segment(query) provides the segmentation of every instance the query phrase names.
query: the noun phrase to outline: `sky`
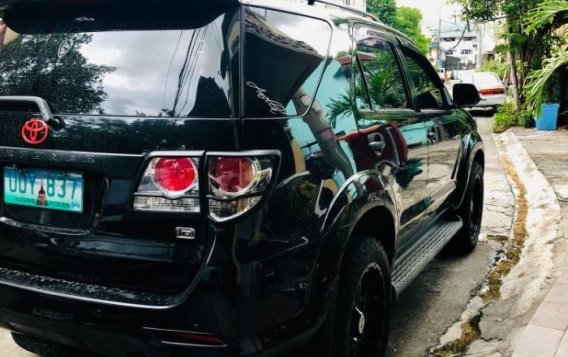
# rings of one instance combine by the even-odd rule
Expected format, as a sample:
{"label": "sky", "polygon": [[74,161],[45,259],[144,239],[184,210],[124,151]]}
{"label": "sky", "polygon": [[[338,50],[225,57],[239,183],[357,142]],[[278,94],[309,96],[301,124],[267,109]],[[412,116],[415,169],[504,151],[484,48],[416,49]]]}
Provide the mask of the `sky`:
{"label": "sky", "polygon": [[424,18],[422,26],[437,26],[441,13],[443,20],[453,20],[453,14],[459,14],[459,6],[453,5],[448,5],[448,0],[397,0],[397,6],[405,6],[414,7],[420,9]]}

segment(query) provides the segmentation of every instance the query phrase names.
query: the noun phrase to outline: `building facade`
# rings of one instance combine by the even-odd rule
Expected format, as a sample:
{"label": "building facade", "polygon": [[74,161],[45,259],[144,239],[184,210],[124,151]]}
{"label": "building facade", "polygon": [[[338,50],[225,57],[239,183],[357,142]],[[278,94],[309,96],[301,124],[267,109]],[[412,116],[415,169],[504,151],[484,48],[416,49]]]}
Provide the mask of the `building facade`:
{"label": "building facade", "polygon": [[449,70],[479,68],[484,61],[493,57],[496,44],[495,39],[495,23],[472,24],[468,27],[465,23],[445,21],[441,21],[441,28],[435,27],[429,27],[430,37],[432,41],[429,47],[429,58],[431,62],[439,67]]}

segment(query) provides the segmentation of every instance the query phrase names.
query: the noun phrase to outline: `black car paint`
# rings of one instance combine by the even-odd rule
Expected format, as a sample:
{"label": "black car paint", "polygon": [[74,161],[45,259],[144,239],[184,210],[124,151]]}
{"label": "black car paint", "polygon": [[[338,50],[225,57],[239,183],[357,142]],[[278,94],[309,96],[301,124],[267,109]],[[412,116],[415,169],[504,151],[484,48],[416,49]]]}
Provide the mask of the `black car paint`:
{"label": "black car paint", "polygon": [[[153,356],[264,355],[296,347],[314,339],[331,316],[342,257],[353,233],[368,233],[358,223],[368,221],[391,222],[394,234],[390,237],[376,235],[389,250],[391,261],[411,245],[443,208],[459,205],[473,160],[482,160],[482,144],[471,116],[460,109],[450,108],[442,113],[459,125],[459,149],[452,152],[456,159],[449,181],[457,188],[433,202],[418,200],[402,211],[401,188],[392,172],[357,168],[331,127],[319,127],[314,103],[303,117],[223,119],[113,117],[61,115],[64,126],[53,129],[51,138],[39,148],[29,148],[19,140],[19,128],[31,115],[27,113],[0,113],[0,162],[4,165],[36,166],[82,170],[89,184],[86,213],[72,217],[56,212],[32,212],[14,207],[0,206],[1,216],[29,224],[17,227],[0,221],[0,247],[2,268],[56,277],[81,289],[100,284],[132,292],[148,292],[176,298],[163,301],[158,298],[127,306],[100,303],[41,293],[41,284],[37,284],[38,291],[28,291],[0,284],[0,323],[15,332],[112,356],[149,355]],[[258,208],[235,221],[221,225],[208,220],[205,214],[193,215],[141,213],[131,210],[131,199],[147,155],[155,151],[238,151],[248,150],[279,150],[283,157],[273,191]],[[144,328],[191,331],[215,334],[226,341],[227,347],[164,344],[161,337]],[[322,15],[333,27],[334,36],[349,35],[350,25],[357,23],[381,30],[391,38],[406,42],[387,28],[357,17]],[[179,242],[173,236],[174,228],[180,225],[196,227],[197,237],[194,242]],[[414,121],[431,121],[440,126],[438,117],[410,109],[407,114]],[[401,113],[369,112],[367,116],[401,120]],[[311,155],[298,156],[298,146],[307,146]],[[300,144],[294,133],[300,130],[304,136]],[[93,298],[105,298],[105,292],[99,295],[93,289]],[[103,275],[92,275],[91,271],[105,271]],[[84,140],[95,135],[98,140]],[[335,55],[330,54],[328,65]]]}

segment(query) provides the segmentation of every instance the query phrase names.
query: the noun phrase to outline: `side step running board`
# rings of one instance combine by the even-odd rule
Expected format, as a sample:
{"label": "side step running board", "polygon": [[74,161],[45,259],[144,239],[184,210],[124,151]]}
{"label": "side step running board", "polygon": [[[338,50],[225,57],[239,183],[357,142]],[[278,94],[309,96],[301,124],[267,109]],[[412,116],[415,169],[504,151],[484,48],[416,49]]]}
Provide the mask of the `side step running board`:
{"label": "side step running board", "polygon": [[438,254],[463,226],[462,220],[458,217],[441,220],[430,229],[415,245],[411,250],[396,260],[392,274],[392,283],[395,289],[396,296],[400,294]]}

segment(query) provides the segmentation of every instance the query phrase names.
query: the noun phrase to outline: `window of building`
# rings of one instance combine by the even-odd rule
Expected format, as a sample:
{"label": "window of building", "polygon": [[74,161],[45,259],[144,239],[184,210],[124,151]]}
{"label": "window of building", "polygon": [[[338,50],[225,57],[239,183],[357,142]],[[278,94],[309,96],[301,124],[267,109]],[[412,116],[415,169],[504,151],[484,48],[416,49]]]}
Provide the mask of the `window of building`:
{"label": "window of building", "polygon": [[472,49],[462,49],[461,52],[462,55],[467,55],[472,54]]}

